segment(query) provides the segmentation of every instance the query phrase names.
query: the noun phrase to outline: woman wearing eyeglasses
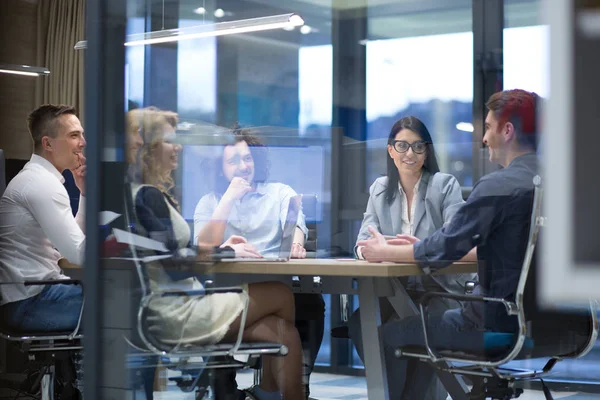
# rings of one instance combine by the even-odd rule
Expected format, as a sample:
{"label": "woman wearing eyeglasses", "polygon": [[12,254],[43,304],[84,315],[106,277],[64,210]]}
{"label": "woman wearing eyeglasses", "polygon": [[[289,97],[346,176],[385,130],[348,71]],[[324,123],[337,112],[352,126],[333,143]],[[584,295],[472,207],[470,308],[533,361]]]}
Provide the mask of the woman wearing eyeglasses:
{"label": "woman wearing eyeglasses", "polygon": [[[397,237],[399,241],[414,242],[431,234],[448,223],[457,210],[464,202],[462,198],[460,185],[454,176],[440,172],[430,134],[424,123],[412,115],[401,119],[394,124],[389,134],[387,148],[387,176],[378,178],[370,187],[370,196],[357,241],[370,238],[369,225],[385,236]],[[413,277],[397,279],[397,283],[402,284],[416,303],[425,291],[446,291],[464,294],[465,281],[475,279],[473,274]],[[404,398],[411,380],[417,377],[406,377],[410,367],[406,360],[394,358],[393,354],[386,354],[390,398]],[[350,336],[354,343],[361,358],[363,358],[359,311],[357,309],[348,322]],[[428,396],[420,392],[419,399],[431,399],[446,398],[445,392],[439,383],[430,385],[432,389]],[[429,311],[441,311],[458,306],[458,304],[445,299],[432,304]],[[381,301],[382,314],[385,319],[398,318],[387,301]],[[362,259],[361,248],[356,245],[355,254],[357,258]]]}

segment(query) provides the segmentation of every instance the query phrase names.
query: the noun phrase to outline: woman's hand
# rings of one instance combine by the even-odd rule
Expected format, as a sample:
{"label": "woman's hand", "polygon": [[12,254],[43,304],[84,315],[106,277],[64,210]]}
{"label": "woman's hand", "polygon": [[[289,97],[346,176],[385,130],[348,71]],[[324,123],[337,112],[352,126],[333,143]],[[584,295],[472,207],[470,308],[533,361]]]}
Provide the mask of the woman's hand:
{"label": "woman's hand", "polygon": [[306,251],[303,246],[302,244],[296,242],[292,244],[292,247],[291,258],[298,259],[302,259],[306,258]]}
{"label": "woman's hand", "polygon": [[240,199],[247,193],[252,190],[251,184],[244,179],[239,177],[234,177],[231,181],[226,191],[223,196],[223,198],[229,201],[235,201]]}
{"label": "woman's hand", "polygon": [[370,262],[379,262],[387,260],[387,250],[386,250],[389,246],[386,240],[382,234],[378,232],[375,228],[369,226],[368,229],[372,236],[370,239],[360,241],[356,244],[361,247],[361,252],[364,259]]}
{"label": "woman's hand", "polygon": [[387,244],[392,245],[408,245],[413,244],[419,241],[420,241],[420,239],[414,236],[409,235],[397,234],[395,238],[387,240]]}

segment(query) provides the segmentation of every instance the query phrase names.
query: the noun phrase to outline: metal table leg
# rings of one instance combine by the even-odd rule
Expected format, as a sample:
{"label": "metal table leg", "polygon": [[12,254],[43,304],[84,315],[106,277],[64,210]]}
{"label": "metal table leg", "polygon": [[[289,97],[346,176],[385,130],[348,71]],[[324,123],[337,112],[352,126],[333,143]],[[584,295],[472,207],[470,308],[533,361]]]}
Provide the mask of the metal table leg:
{"label": "metal table leg", "polygon": [[364,362],[368,393],[368,398],[372,400],[389,399],[388,393],[384,354],[382,344],[380,340],[378,328],[381,323],[381,319],[379,309],[379,300],[375,293],[375,278],[364,277],[358,279],[358,289],[361,312],[361,327],[364,351]]}

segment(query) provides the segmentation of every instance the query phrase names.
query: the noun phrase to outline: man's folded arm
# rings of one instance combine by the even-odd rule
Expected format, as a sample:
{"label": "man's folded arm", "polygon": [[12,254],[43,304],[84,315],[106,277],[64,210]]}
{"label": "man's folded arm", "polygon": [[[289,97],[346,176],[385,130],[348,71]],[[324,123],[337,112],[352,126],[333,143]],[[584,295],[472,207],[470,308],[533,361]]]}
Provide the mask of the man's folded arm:
{"label": "man's folded arm", "polygon": [[73,215],[69,199],[66,192],[55,191],[47,194],[42,188],[30,188],[24,193],[30,210],[53,246],[59,251],[62,256],[68,259],[71,263],[79,265],[83,264],[85,250],[85,235]]}

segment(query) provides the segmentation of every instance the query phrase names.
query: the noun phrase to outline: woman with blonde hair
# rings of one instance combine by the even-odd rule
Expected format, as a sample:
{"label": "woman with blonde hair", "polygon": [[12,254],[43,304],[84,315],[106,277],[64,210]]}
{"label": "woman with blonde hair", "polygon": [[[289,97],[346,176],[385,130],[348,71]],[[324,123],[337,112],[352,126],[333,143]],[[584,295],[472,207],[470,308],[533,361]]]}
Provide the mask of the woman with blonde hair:
{"label": "woman with blonde hair", "polygon": [[[304,399],[301,378],[302,359],[300,339],[294,324],[295,307],[293,294],[287,286],[277,281],[243,285],[243,293],[226,293],[180,299],[160,298],[149,305],[150,331],[162,342],[170,345],[185,344],[210,344],[235,340],[242,321],[242,311],[247,306],[247,314],[244,323],[243,340],[249,342],[277,342],[286,345],[290,351],[285,357],[265,356],[263,363],[263,379],[260,386],[247,393],[248,398],[266,400],[279,396],[279,392],[287,399]],[[179,212],[179,205],[172,193],[174,182],[171,175],[178,165],[178,155],[182,147],[176,139],[177,114],[152,108],[129,111],[127,115],[127,134],[130,143],[135,140],[136,133],[140,135],[143,143],[141,154],[127,154],[127,160],[139,159],[141,183],[132,184],[132,191],[138,232],[165,244],[175,257],[211,253],[212,257],[261,257],[241,236],[231,236],[221,247],[200,249],[190,246],[190,228]],[[200,289],[203,285],[193,276],[175,276],[157,262],[148,264],[147,269],[152,288],[192,290]],[[127,145],[127,151],[135,151],[135,145]]]}

